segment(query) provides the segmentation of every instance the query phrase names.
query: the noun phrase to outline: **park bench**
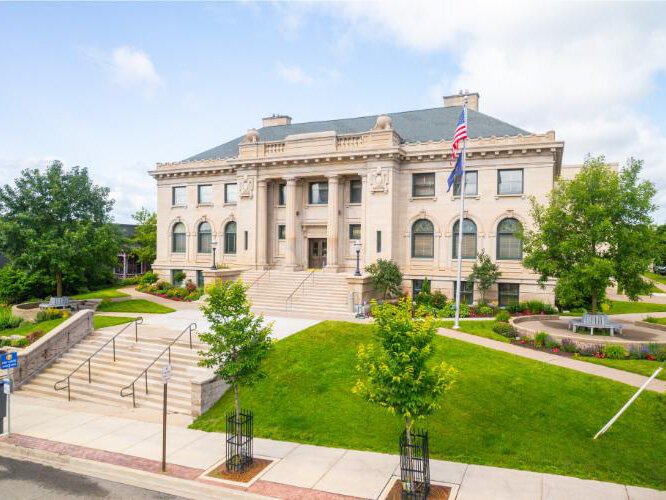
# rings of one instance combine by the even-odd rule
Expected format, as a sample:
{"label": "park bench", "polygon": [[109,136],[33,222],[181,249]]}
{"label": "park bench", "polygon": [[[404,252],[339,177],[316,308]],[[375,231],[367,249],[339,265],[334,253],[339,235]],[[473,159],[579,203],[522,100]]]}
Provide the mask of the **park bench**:
{"label": "park bench", "polygon": [[623,326],[619,323],[611,321],[608,316],[604,314],[593,314],[585,313],[581,318],[577,318],[570,320],[569,327],[575,333],[577,327],[590,328],[590,334],[594,335],[594,329],[609,330],[611,336],[613,336],[616,331],[621,335]]}
{"label": "park bench", "polygon": [[75,308],[75,304],[70,301],[69,297],[64,296],[62,297],[51,297],[48,303],[40,303],[39,308],[42,309],[70,309]]}

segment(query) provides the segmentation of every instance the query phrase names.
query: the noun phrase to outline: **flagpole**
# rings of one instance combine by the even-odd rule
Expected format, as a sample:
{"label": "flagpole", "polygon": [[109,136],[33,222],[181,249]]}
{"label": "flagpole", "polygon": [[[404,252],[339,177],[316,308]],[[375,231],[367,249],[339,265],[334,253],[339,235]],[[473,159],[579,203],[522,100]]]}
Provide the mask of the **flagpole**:
{"label": "flagpole", "polygon": [[[461,286],[462,264],[462,244],[463,232],[464,210],[464,201],[466,185],[465,160],[466,160],[466,139],[464,139],[461,154],[461,161],[462,173],[460,181],[460,211],[458,223],[457,262],[457,272],[455,306],[455,312],[454,329],[459,329],[460,308]],[[463,107],[465,126],[467,126],[467,96],[465,95],[463,102]]]}

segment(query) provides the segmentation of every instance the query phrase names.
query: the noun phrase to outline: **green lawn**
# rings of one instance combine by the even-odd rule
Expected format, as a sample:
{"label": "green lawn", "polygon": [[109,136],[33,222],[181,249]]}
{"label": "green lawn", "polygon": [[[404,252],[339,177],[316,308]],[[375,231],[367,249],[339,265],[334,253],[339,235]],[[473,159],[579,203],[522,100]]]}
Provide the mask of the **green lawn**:
{"label": "green lawn", "polygon": [[610,314],[640,313],[659,312],[666,312],[666,304],[657,304],[638,301],[639,302],[625,301],[611,301],[610,309],[605,313]]}
{"label": "green lawn", "polygon": [[657,324],[666,325],[666,317],[659,318],[653,317],[649,317],[644,320],[650,323]]}
{"label": "green lawn", "polygon": [[116,312],[139,313],[154,313],[161,314],[174,312],[175,309],[144,299],[138,299],[115,302],[105,301],[101,303],[97,310],[101,312]]}
{"label": "green lawn", "polygon": [[649,272],[644,274],[646,277],[652,280],[660,283],[666,285],[666,276],[654,273]]}
{"label": "green lawn", "polygon": [[666,380],[666,363],[660,363],[655,361],[627,359],[621,360],[602,358],[604,359],[582,356],[576,356],[577,361],[578,360],[606,366],[617,369],[635,373],[646,376],[650,376],[659,366],[663,366],[665,368],[658,374],[657,379]]}
{"label": "green lawn", "polygon": [[[539,471],[666,489],[666,397],[645,392],[607,433],[595,442],[592,437],[632,395],[635,388],[578,372],[518,357],[447,338],[436,337],[437,360],[445,359],[460,371],[458,380],[442,400],[443,406],[424,423],[431,435],[430,449],[432,458]],[[401,420],[351,394],[356,378],[355,369],[357,345],[372,339],[373,325],[336,322],[324,322],[278,342],[265,365],[267,376],[252,387],[241,387],[242,406],[254,410],[256,436],[336,447],[396,453]],[[193,429],[224,432],[224,415],[232,406],[233,394],[230,390],[215,406],[192,424]]]}
{"label": "green lawn", "polygon": [[93,320],[94,330],[118,325],[131,322],[136,318],[130,317],[109,316],[99,315],[94,315]]}
{"label": "green lawn", "polygon": [[[510,342],[507,338],[494,332],[492,329],[492,325],[494,324],[495,320],[461,320],[459,325],[460,327],[459,331],[503,342]],[[439,326],[452,329],[454,322],[452,321],[447,320],[438,322]]]}
{"label": "green lawn", "polygon": [[71,298],[81,300],[88,299],[106,299],[127,297],[130,296],[126,293],[119,291],[118,288],[126,285],[119,285],[121,286],[112,287],[86,293],[76,295]]}
{"label": "green lawn", "polygon": [[62,318],[55,319],[46,321],[39,323],[25,323],[19,327],[0,331],[0,335],[5,336],[18,335],[25,336],[35,331],[42,330],[45,334],[66,320]]}

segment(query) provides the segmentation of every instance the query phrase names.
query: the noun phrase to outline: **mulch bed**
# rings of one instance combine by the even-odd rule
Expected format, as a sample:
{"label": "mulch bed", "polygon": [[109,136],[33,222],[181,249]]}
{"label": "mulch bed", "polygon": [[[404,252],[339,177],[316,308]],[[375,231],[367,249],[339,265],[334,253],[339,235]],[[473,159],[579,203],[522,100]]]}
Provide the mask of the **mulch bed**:
{"label": "mulch bed", "polygon": [[244,483],[248,483],[269,465],[273,462],[265,459],[254,458],[250,467],[244,472],[240,473],[232,472],[228,472],[224,463],[222,464],[212,471],[206,474],[206,476],[221,479]]}
{"label": "mulch bed", "polygon": [[[441,485],[431,484],[430,487],[429,493],[427,497],[428,499],[437,500],[448,500],[451,491],[451,487]],[[396,480],[393,485],[387,496],[387,500],[401,500],[402,496],[402,485],[400,481]]]}

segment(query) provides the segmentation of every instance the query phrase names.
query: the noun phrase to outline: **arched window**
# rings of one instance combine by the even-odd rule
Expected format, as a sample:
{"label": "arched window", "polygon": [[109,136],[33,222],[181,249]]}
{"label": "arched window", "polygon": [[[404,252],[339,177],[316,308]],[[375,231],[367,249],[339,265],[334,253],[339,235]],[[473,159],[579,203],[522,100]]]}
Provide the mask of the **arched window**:
{"label": "arched window", "polygon": [[[463,231],[462,240],[462,259],[476,259],[477,249],[477,228],[475,223],[469,219],[464,219],[463,222],[462,233]],[[459,221],[456,221],[453,227],[453,236],[452,240],[453,244],[453,258],[457,258],[458,254]]]}
{"label": "arched window", "polygon": [[412,224],[412,258],[434,258],[434,226],[429,220],[423,219],[419,219]]}
{"label": "arched window", "polygon": [[497,233],[497,259],[522,259],[522,242],[518,236],[522,229],[520,222],[514,218],[505,218],[498,224]]}
{"label": "arched window", "polygon": [[211,253],[212,234],[212,230],[211,225],[205,221],[200,223],[198,227],[197,249],[198,253]]}
{"label": "arched window", "polygon": [[182,222],[178,222],[173,226],[172,233],[172,253],[185,253],[186,249],[186,231],[185,226]]}
{"label": "arched window", "polygon": [[232,221],[227,223],[224,230],[224,253],[229,254],[236,254],[236,239],[237,227],[236,222]]}

